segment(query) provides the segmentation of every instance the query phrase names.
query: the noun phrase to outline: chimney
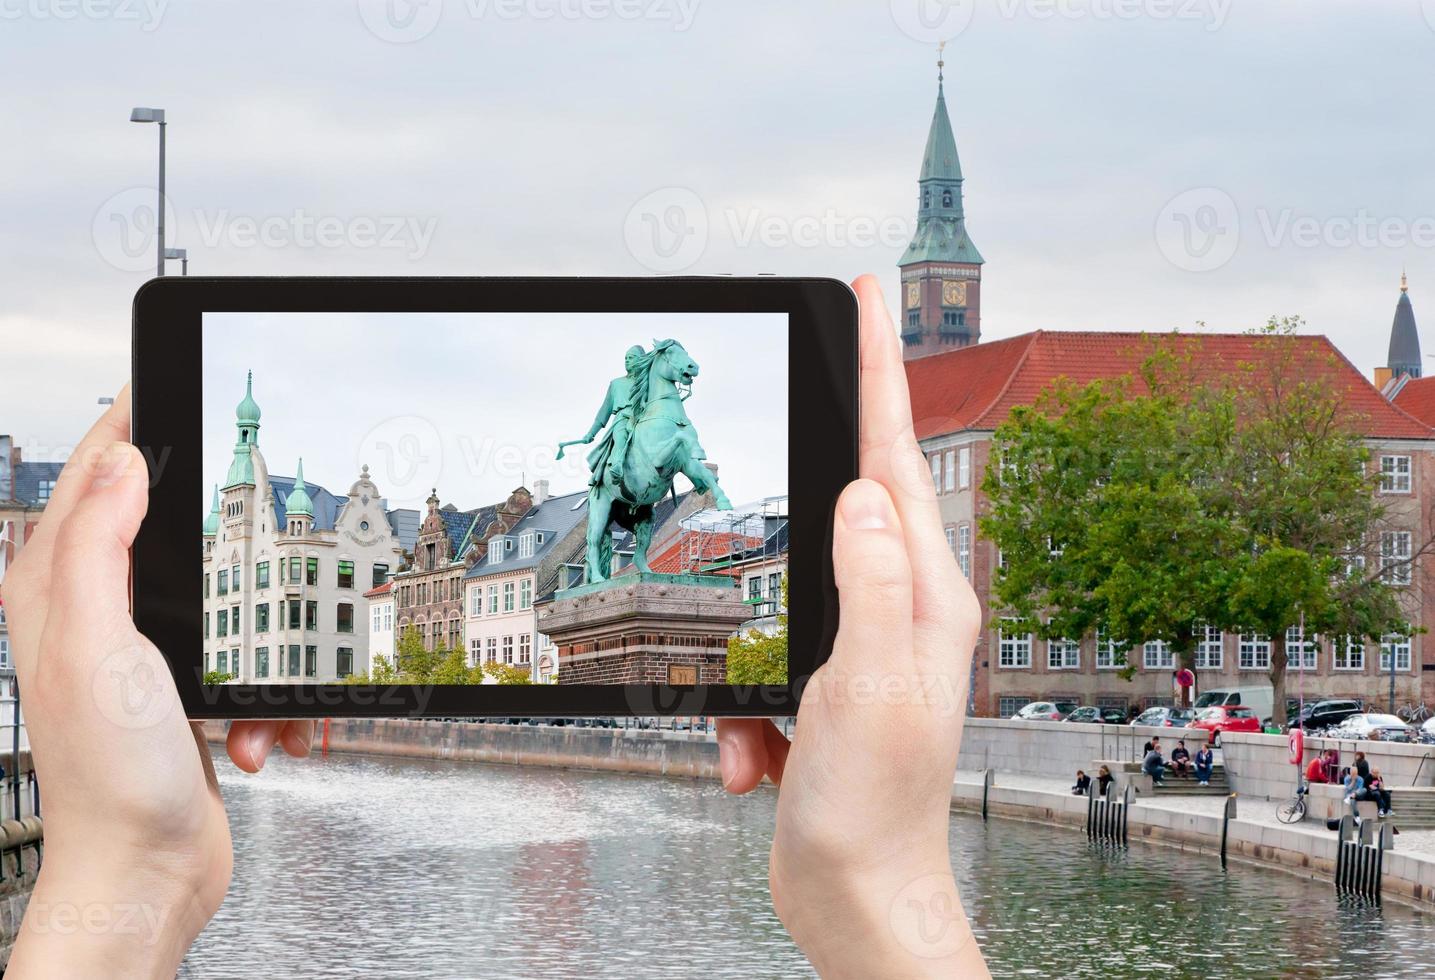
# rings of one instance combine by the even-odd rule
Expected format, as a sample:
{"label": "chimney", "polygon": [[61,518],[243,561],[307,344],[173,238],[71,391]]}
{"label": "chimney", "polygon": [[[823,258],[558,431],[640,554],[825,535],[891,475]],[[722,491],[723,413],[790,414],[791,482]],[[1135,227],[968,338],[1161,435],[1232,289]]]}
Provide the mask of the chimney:
{"label": "chimney", "polygon": [[1389,367],[1380,366],[1375,368],[1373,382],[1375,387],[1383,391],[1387,384],[1391,381],[1393,372]]}
{"label": "chimney", "polygon": [[11,435],[0,434],[0,501],[14,499],[14,465],[18,460],[18,449],[13,446],[13,439]]}
{"label": "chimney", "polygon": [[534,489],[532,495],[533,505],[538,506],[545,502],[549,497],[549,481],[546,479],[539,479],[534,481]]}

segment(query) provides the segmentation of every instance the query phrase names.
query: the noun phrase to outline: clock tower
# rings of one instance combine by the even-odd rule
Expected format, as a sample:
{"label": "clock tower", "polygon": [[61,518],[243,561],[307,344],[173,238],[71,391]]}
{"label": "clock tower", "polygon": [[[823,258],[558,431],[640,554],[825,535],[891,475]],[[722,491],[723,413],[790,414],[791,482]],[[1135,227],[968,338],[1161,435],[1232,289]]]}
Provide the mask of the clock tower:
{"label": "clock tower", "polygon": [[901,330],[905,360],[977,343],[980,335],[981,256],[967,234],[962,199],[963,178],[943,90],[943,61],[939,57],[938,93],[919,177],[918,215],[915,235],[898,263],[901,273]]}

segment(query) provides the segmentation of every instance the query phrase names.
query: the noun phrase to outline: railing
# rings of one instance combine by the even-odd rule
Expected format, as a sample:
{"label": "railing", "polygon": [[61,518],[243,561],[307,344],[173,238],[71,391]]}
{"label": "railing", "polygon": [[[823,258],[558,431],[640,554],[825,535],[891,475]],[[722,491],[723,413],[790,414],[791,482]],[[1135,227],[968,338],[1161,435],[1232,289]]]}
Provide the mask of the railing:
{"label": "railing", "polygon": [[1095,788],[1098,782],[1094,779],[1088,789],[1087,835],[1089,840],[1124,846],[1128,845],[1128,818],[1134,795],[1133,787],[1128,783],[1119,798],[1113,798],[1110,786],[1104,796],[1097,795]]}
{"label": "railing", "polygon": [[1340,819],[1335,884],[1337,891],[1379,901],[1381,897],[1384,852],[1393,848],[1393,830],[1390,823],[1365,820],[1357,824],[1355,818],[1347,814]]}

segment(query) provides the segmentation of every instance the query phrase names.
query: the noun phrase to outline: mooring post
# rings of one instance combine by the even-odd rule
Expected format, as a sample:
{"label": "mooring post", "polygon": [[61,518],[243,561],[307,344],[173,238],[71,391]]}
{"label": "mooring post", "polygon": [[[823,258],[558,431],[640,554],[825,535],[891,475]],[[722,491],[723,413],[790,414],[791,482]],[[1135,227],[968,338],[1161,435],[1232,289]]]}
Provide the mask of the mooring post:
{"label": "mooring post", "polygon": [[984,822],[988,820],[988,807],[989,791],[994,781],[994,774],[992,769],[988,768],[983,770],[982,809],[982,818]]}
{"label": "mooring post", "polygon": [[1221,835],[1220,852],[1220,860],[1223,871],[1227,868],[1228,839],[1229,824],[1236,816],[1237,811],[1236,794],[1232,793],[1227,798],[1225,802]]}

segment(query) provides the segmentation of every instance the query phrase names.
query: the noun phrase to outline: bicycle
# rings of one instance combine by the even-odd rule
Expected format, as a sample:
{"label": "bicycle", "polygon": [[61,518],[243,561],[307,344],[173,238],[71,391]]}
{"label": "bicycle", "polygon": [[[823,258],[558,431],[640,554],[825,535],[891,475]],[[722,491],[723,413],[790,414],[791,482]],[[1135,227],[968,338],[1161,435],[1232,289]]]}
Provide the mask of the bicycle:
{"label": "bicycle", "polygon": [[1431,716],[1431,712],[1424,702],[1417,704],[1411,703],[1404,706],[1397,711],[1397,715],[1403,720],[1412,725],[1417,725],[1425,721]]}
{"label": "bicycle", "polygon": [[1304,784],[1299,786],[1294,796],[1280,805],[1277,811],[1277,817],[1282,823],[1293,824],[1302,820],[1306,813],[1306,796],[1309,788]]}

